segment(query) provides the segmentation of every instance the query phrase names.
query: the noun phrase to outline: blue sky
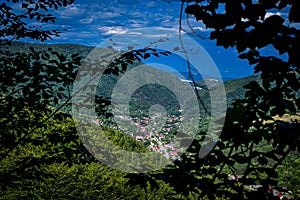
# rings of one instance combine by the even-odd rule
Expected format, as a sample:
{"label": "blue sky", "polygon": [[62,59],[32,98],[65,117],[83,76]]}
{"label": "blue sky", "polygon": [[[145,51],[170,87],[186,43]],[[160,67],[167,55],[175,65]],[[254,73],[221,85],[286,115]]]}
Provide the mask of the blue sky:
{"label": "blue sky", "polygon": [[[138,28],[157,27],[177,31],[179,18],[180,6],[180,2],[169,2],[158,0],[83,0],[75,0],[74,4],[65,8],[61,8],[56,11],[52,11],[57,18],[56,24],[47,24],[45,28],[55,28],[61,30],[66,30],[57,38],[53,38],[53,40],[46,43],[73,43],[91,46],[96,46],[104,40],[106,40],[116,34],[125,34],[131,30]],[[238,54],[235,49],[225,49],[216,46],[216,41],[197,39],[200,45],[207,51],[214,61],[219,69],[222,77],[229,78],[237,78],[247,76],[253,74],[252,67],[248,66],[246,61],[237,59]],[[192,25],[196,25],[199,33],[208,35],[208,31],[198,23],[191,19]],[[286,13],[267,12],[267,15],[276,14],[286,17]],[[176,65],[176,61],[170,61],[170,65]],[[142,37],[138,33],[136,37]],[[266,52],[270,51],[267,48]]]}
{"label": "blue sky", "polygon": [[56,26],[68,30],[62,34],[60,38],[56,38],[54,42],[73,43],[79,43],[87,45],[96,45],[104,39],[109,37],[114,34],[121,34],[126,32],[131,29],[147,27],[161,27],[173,29],[178,29],[179,3],[168,3],[163,1],[121,0],[115,0],[111,1],[107,0],[75,0],[75,4],[66,8],[62,8],[55,12],[57,19]]}

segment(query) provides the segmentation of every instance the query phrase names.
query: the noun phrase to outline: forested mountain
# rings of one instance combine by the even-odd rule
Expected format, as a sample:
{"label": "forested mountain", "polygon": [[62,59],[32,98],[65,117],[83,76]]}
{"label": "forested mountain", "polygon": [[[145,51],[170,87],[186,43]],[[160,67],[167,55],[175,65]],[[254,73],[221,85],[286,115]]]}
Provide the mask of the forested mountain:
{"label": "forested mountain", "polygon": [[[299,154],[300,144],[300,99],[300,69],[299,54],[300,44],[299,15],[300,5],[298,1],[282,0],[234,1],[230,0],[136,1],[129,2],[57,0],[53,1],[37,0],[5,0],[0,5],[0,158],[0,199],[228,199],[300,199],[300,158]],[[171,74],[149,67],[136,66],[151,60],[151,56],[159,57],[181,52],[185,61],[192,60],[188,55],[202,56],[199,44],[183,39],[184,33],[192,34],[194,38],[208,41],[214,55],[226,55],[226,51],[236,55],[236,61],[245,60],[255,73],[260,75],[222,83],[213,77],[194,81],[173,79]],[[104,37],[111,35],[107,40],[108,48],[104,49],[74,45],[54,45],[22,43],[17,41],[35,41],[45,43],[58,37],[57,41],[79,42],[78,37],[94,44],[99,41],[99,34]],[[224,67],[230,63],[228,70],[245,70],[240,64],[224,59]],[[179,29],[158,40],[163,30]],[[146,74],[139,72],[133,77],[128,76],[133,70],[148,69]],[[192,102],[194,93],[183,93],[195,87],[196,101]],[[121,55],[118,44],[125,46],[127,52]],[[136,49],[139,42],[146,42],[147,47]],[[175,10],[172,3],[179,9],[171,15],[166,14],[168,10]],[[137,31],[131,32],[136,27],[145,28],[146,32]],[[180,41],[171,41],[169,35],[175,35]],[[172,48],[164,48],[169,40]],[[115,36],[126,36],[116,41]],[[215,51],[218,46],[225,51]],[[99,72],[104,75],[99,81]],[[112,63],[109,56],[115,56]],[[155,39],[151,43],[147,38]],[[162,42],[162,48],[156,45]],[[197,61],[194,66],[201,64]]]}
{"label": "forested mountain", "polygon": [[[28,130],[15,129],[26,140],[16,144],[16,150],[10,152],[9,142],[13,139],[5,136],[0,140],[8,145],[2,150],[1,171],[2,195],[4,199],[41,198],[46,196],[50,198],[61,199],[75,198],[82,199],[90,198],[141,199],[173,199],[192,198],[193,194],[189,191],[181,191],[178,187],[182,182],[177,180],[178,172],[173,173],[173,165],[152,174],[139,175],[129,174],[113,170],[97,161],[86,149],[78,137],[71,116],[65,113],[68,109],[61,109],[62,112],[56,114],[41,127],[35,127],[33,118],[38,112],[39,120],[44,119],[52,113],[55,106],[41,112],[25,105],[24,109],[29,113],[27,117],[33,121],[33,125],[28,125]],[[177,102],[175,96],[166,88],[150,85],[140,88],[135,92],[130,103],[133,116],[138,116],[141,109],[145,111],[158,100],[165,103],[164,107],[172,109]],[[54,51],[64,55],[78,54],[84,58],[94,48],[78,45],[72,45],[66,44],[54,45],[23,43],[14,43],[8,49],[0,48],[4,51],[30,53],[32,50],[50,52]],[[144,144],[121,132],[104,126],[103,133],[116,145],[130,151],[141,152],[148,152],[149,150]],[[226,81],[224,85],[226,90],[228,107],[230,107],[235,99],[241,99],[245,94],[246,90],[243,86],[253,81],[260,81],[260,76],[256,75],[239,79]],[[209,107],[210,97],[208,92],[213,90],[218,91],[223,84],[212,78],[196,82],[200,98]],[[286,173],[286,169],[291,169],[290,163],[297,163],[299,154],[294,151],[283,164],[278,172],[281,176],[277,179],[284,188],[292,184],[298,179],[291,177],[287,180],[282,174]],[[103,76],[99,83],[97,90],[97,95],[109,96],[119,77],[108,73]],[[240,163],[235,170],[239,173],[243,171],[245,161],[237,156],[236,158]],[[182,178],[190,178],[195,181],[195,185],[199,184],[198,178],[194,179],[185,171],[181,171]],[[270,145],[265,144],[254,147],[257,152],[266,149],[270,149]],[[218,148],[227,143],[218,143],[212,156],[219,154]],[[22,123],[15,114],[13,119],[2,118],[6,121],[14,121]],[[224,173],[229,175],[231,169],[224,167]],[[7,123],[6,129],[11,131],[14,127]],[[29,135],[22,135],[22,131],[29,131]],[[137,64],[129,65],[129,69],[137,66]],[[62,90],[60,84],[54,90]],[[297,165],[292,171],[298,173]],[[189,163],[184,169],[194,166]],[[212,166],[206,170],[216,170]],[[175,106],[174,112],[180,107]],[[4,106],[8,102],[2,102]],[[184,158],[192,154],[186,154]],[[161,71],[162,74],[167,72]]]}
{"label": "forested mountain", "polygon": [[[76,44],[42,44],[32,43],[18,42],[14,42],[7,50],[5,46],[0,47],[1,50],[6,50],[10,52],[22,52],[26,53],[30,52],[30,48],[33,48],[37,51],[54,51],[60,54],[68,55],[77,54],[83,59],[95,48]],[[228,106],[232,103],[234,99],[239,99],[243,97],[245,93],[245,89],[242,87],[252,81],[257,81],[260,79],[259,75],[254,75],[247,77],[225,81],[224,84],[226,90],[227,96]],[[99,95],[108,96],[111,94],[114,85],[119,77],[111,75],[106,76],[101,78],[98,88]],[[206,92],[208,88],[214,90],[214,89],[218,90],[218,84],[223,84],[216,80],[218,79],[211,78],[206,80],[207,81],[201,80],[197,81],[197,86],[204,89],[201,91],[201,95],[205,104],[209,104],[210,98],[208,93]],[[168,93],[166,88],[159,88],[159,92],[150,93],[153,99],[157,99],[163,97],[163,95]],[[141,91],[139,92],[146,94],[148,88],[144,88],[145,92]],[[137,66],[137,64],[133,65],[129,65],[129,69],[133,67]],[[161,71],[162,74],[167,72]]]}

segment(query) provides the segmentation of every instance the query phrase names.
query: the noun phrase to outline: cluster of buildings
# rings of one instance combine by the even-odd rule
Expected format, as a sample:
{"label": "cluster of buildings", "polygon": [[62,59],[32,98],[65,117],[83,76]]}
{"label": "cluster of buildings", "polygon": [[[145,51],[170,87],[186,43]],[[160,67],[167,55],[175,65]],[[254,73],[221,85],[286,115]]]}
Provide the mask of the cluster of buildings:
{"label": "cluster of buildings", "polygon": [[[156,129],[154,120],[162,117],[157,115],[151,118],[147,117],[130,119],[127,117],[120,116],[124,121],[128,120],[128,125],[127,127],[111,126],[111,128],[121,130],[130,135],[138,141],[142,142],[152,151],[159,152],[164,156],[173,160],[181,160],[180,154],[182,150],[175,140],[176,129],[180,126],[181,120],[182,120],[180,116],[168,116],[166,122],[163,127],[159,130]],[[267,192],[273,195],[277,199],[292,199],[292,192],[285,189],[280,188],[274,188],[268,187]],[[260,191],[264,187],[261,185],[245,185],[245,189],[249,191]],[[238,182],[243,177],[238,175],[230,175],[229,173],[228,178],[229,180]],[[128,131],[128,126],[131,126],[136,130],[134,131]],[[100,125],[101,121],[97,118],[96,123]],[[151,127],[151,123],[154,123],[154,127]],[[134,121],[134,123],[131,122]]]}
{"label": "cluster of buildings", "polygon": [[[144,143],[151,151],[155,151],[160,153],[166,157],[173,160],[180,159],[180,150],[178,142],[175,141],[176,130],[180,124],[182,117],[173,115],[167,117],[166,119],[160,119],[163,117],[159,115],[154,115],[156,116],[137,118],[139,117],[132,118],[121,116],[116,116],[119,120],[123,120],[121,124],[127,124],[123,127],[118,124],[118,126],[109,126],[112,128],[120,130],[132,136],[136,140]],[[100,125],[103,123],[98,118],[95,122]],[[158,124],[162,120],[163,120],[164,124],[161,128]]]}
{"label": "cluster of buildings", "polygon": [[[180,125],[180,117],[172,115],[174,116],[168,116],[165,125],[160,129],[160,126],[156,127],[156,120],[161,116],[155,116],[151,119],[148,117],[144,117],[141,119],[137,119],[139,118],[134,119],[135,123],[134,124],[137,128],[137,132],[126,132],[134,138],[139,141],[143,142],[151,151],[155,151],[160,153],[166,157],[173,160],[180,159],[180,149],[178,145],[175,140],[175,133],[176,128]],[[154,124],[151,124],[151,120],[152,122]],[[156,130],[159,128],[160,130]]]}

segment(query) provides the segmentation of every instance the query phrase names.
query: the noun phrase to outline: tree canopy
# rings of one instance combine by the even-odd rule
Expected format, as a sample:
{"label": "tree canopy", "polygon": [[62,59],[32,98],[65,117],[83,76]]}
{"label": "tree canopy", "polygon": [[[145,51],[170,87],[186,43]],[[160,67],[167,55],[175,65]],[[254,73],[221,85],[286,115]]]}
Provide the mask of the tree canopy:
{"label": "tree canopy", "polygon": [[[1,132],[0,139],[1,148],[0,153],[0,193],[5,199],[42,198],[81,199],[112,198],[127,199],[219,199],[249,199],[254,198],[273,199],[274,195],[270,188],[286,188],[292,191],[293,198],[299,198],[300,191],[299,180],[299,150],[300,146],[299,104],[300,84],[299,73],[300,31],[293,23],[300,22],[300,3],[295,0],[260,0],[256,1],[244,0],[237,1],[219,0],[182,1],[181,16],[185,13],[188,21],[192,17],[211,30],[209,39],[216,40],[216,44],[225,48],[236,48],[239,55],[238,59],[246,59],[260,77],[260,81],[254,80],[244,86],[245,96],[241,99],[235,100],[229,109],[226,119],[219,119],[220,123],[225,120],[225,126],[217,143],[211,150],[210,154],[203,158],[199,158],[199,149],[204,145],[205,127],[204,123],[189,149],[182,155],[181,159],[162,169],[151,173],[140,174],[119,172],[101,164],[88,152],[78,137],[74,125],[74,119],[68,113],[67,109],[72,98],[71,87],[82,61],[80,53],[68,54],[64,52],[58,52],[51,48],[44,51],[30,47],[27,51],[21,50],[11,51],[15,41],[25,38],[33,39],[43,42],[59,35],[61,30],[47,30],[43,25],[55,22],[56,18],[48,10],[71,5],[74,0],[8,0],[0,5],[0,39],[2,45],[0,51],[1,76],[0,85],[0,128]],[[126,72],[129,64],[146,59],[157,54],[156,49],[142,49],[125,54],[108,68],[107,74],[119,76]],[[145,152],[149,150],[127,135],[105,126],[102,131],[115,144],[131,151]],[[112,102],[99,98],[96,110],[107,114],[104,106]],[[267,12],[277,13],[283,11],[288,12],[287,18],[276,14],[266,16]],[[265,47],[272,48],[274,53],[267,55],[262,52]],[[28,26],[30,20],[38,22],[39,26]],[[157,52],[167,57],[171,52]],[[195,28],[188,25],[195,35]],[[252,186],[259,186],[259,189],[251,189]],[[94,131],[88,128],[87,132]]]}
{"label": "tree canopy", "polygon": [[[286,121],[282,118],[276,118],[276,116],[292,115],[299,116],[299,58],[299,30],[291,24],[299,21],[299,15],[294,11],[299,9],[299,3],[295,1],[274,0],[242,1],[211,0],[213,1],[182,1],[182,11],[187,14],[187,21],[192,16],[200,23],[204,24],[206,28],[211,29],[210,40],[216,40],[217,45],[227,48],[235,48],[239,54],[239,59],[246,59],[254,68],[254,72],[261,75],[261,83],[254,81],[245,86],[246,92],[245,97],[234,102],[232,107],[228,109],[225,125],[219,142],[213,151],[203,160],[197,158],[197,148],[193,148],[194,156],[192,162],[178,163],[178,165],[186,164],[182,170],[188,169],[189,173],[185,174],[190,179],[195,178],[194,183],[190,183],[185,189],[193,188],[200,183],[201,193],[213,199],[218,194],[226,194],[226,188],[231,184],[226,182],[228,173],[233,174],[242,174],[239,184],[231,185],[232,189],[237,191],[238,196],[244,192],[240,190],[247,184],[261,184],[265,189],[261,191],[264,196],[268,197],[267,186],[277,186],[277,169],[292,151],[299,152],[299,134],[300,128],[298,119]],[[283,10],[288,10],[288,19],[276,14],[267,17],[266,12],[277,13]],[[274,49],[272,55],[265,55],[261,50],[266,47]],[[190,27],[194,33],[195,27]],[[296,185],[294,192],[298,190]]]}
{"label": "tree canopy", "polygon": [[[61,7],[65,7],[72,4],[75,0],[56,0],[52,1],[38,0],[33,1],[31,0],[8,0],[0,5],[0,22],[1,26],[0,35],[1,40],[9,41],[18,40],[24,38],[28,38],[38,40],[43,42],[49,39],[52,39],[53,36],[59,36],[59,33],[61,33],[61,30],[47,30],[43,25],[50,22],[55,23],[56,17],[49,13],[49,10],[53,9],[57,10]],[[35,22],[40,25],[32,26],[28,26],[28,20]],[[13,8],[12,7],[14,4],[20,7],[19,9]]]}

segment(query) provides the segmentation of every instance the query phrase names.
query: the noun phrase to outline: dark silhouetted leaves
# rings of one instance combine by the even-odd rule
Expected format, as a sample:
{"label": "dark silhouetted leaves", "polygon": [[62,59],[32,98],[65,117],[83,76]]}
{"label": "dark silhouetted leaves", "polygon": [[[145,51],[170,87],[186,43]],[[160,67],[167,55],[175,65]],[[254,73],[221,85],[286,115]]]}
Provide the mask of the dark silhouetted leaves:
{"label": "dark silhouetted leaves", "polygon": [[300,23],[300,12],[299,14],[300,7],[300,3],[298,1],[294,1],[296,2],[291,6],[288,18],[289,18],[290,23]]}

